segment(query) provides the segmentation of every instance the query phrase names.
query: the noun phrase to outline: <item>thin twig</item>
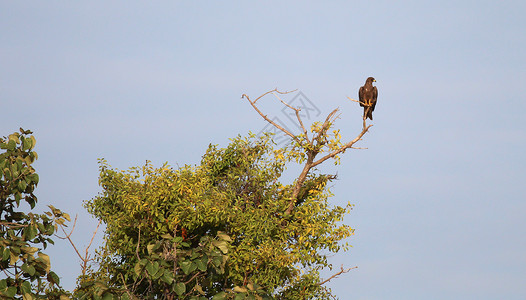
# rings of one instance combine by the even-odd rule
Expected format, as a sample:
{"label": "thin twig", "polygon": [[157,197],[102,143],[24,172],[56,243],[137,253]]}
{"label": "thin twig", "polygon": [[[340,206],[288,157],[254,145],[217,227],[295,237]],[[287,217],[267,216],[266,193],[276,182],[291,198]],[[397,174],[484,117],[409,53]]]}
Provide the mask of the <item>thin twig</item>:
{"label": "thin twig", "polygon": [[130,299],[134,299],[134,298],[131,294],[129,290],[122,274],[123,273],[119,273],[120,276],[124,286],[125,290],[128,295]]}
{"label": "thin twig", "polygon": [[[274,93],[277,92],[281,94],[286,94],[291,92],[287,92],[272,91],[272,94],[282,103],[291,109],[297,112],[301,111],[301,109],[299,108],[295,108],[289,104],[283,101],[279,96]],[[290,91],[292,92],[294,91]]]}
{"label": "thin twig", "polygon": [[30,225],[28,224],[19,224],[12,222],[8,222],[2,221],[1,223],[0,221],[0,226],[7,226],[11,228],[23,227],[27,227]]}
{"label": "thin twig", "polygon": [[351,98],[347,96],[346,96],[349,100],[359,103],[364,103],[357,100]]}
{"label": "thin twig", "polygon": [[77,220],[78,215],[76,215],[75,218],[74,223],[71,230],[69,234],[66,234],[66,233],[63,227],[62,228],[62,224],[60,224],[61,226],[61,228],[65,235],[65,237],[61,237],[56,234],[55,235],[57,238],[62,239],[69,239],[69,238],[72,234],[75,228]]}
{"label": "thin twig", "polygon": [[346,269],[343,269],[343,264],[341,267],[341,271],[333,275],[327,279],[323,281],[316,284],[317,285],[319,286],[324,284],[335,278],[340,275],[344,273],[346,273],[353,269],[359,268],[357,266]]}
{"label": "thin twig", "polygon": [[274,93],[272,94],[282,103],[291,109],[295,111],[295,114],[298,121],[308,142],[310,143],[310,142],[306,128],[305,128],[299,113],[302,110],[299,108],[295,108],[282,100],[279,96]]}
{"label": "thin twig", "polygon": [[270,91],[265,93],[256,99],[254,101],[250,100],[249,96],[245,94],[242,95],[242,98],[246,98],[255,110],[268,122],[283,132],[288,135],[295,140],[299,142],[299,139],[293,134],[267,117],[267,116],[262,113],[255,104],[257,100],[266,95],[273,92],[284,93],[286,92],[280,92],[275,89],[275,90]]}
{"label": "thin twig", "polygon": [[83,259],[82,255],[81,255],[76,246],[70,238],[75,228],[78,215],[76,215],[72,229],[70,233],[68,235],[62,225],[63,224],[59,224],[62,231],[65,235],[65,237],[61,237],[56,234],[55,235],[57,238],[62,239],[67,239],[69,242],[73,247],[78,256],[81,260]]}
{"label": "thin twig", "polygon": [[138,261],[140,261],[139,250],[140,239],[141,233],[141,228],[139,225],[138,236],[138,240],[136,248],[136,254]]}
{"label": "thin twig", "polygon": [[103,220],[99,220],[99,222],[96,228],[93,233],[92,237],[88,245],[85,249],[85,254],[83,257],[80,253],[76,246],[73,242],[71,238],[71,236],[74,231],[76,224],[78,216],[76,214],[73,226],[69,234],[67,234],[64,228],[64,224],[59,224],[62,231],[65,235],[65,237],[61,237],[56,234],[54,235],[60,239],[67,239],[74,249],[82,263],[81,264],[81,268],[82,276],[84,276],[87,270],[87,266],[90,260],[91,261],[92,260],[89,255],[89,248],[91,247],[92,243],[102,221]]}

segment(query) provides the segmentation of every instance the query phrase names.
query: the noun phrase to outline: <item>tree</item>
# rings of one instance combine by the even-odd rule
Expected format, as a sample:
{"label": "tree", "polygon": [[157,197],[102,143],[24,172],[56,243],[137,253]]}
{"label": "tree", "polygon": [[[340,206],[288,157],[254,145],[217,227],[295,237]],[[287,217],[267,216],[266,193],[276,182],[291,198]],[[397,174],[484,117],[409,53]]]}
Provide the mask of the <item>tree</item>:
{"label": "tree", "polygon": [[[272,121],[258,109],[255,102],[274,91],[266,93],[253,101],[248,96],[243,95],[263,118],[291,137],[291,146],[276,149],[270,135],[237,137],[225,149],[210,145],[198,166],[186,166],[175,169],[166,164],[156,169],[150,163],[124,171],[112,169],[104,159],[100,161],[100,184],[103,189],[102,193],[84,204],[89,212],[106,224],[105,244],[97,254],[99,268],[80,280],[79,296],[112,294],[122,298],[159,299],[234,299],[329,299],[331,295],[318,274],[320,270],[330,266],[326,255],[349,248],[342,241],[353,234],[353,228],[339,223],[352,207],[349,203],[344,207],[330,205],[328,200],[331,195],[327,185],[336,176],[319,172],[316,167],[331,158],[339,163],[339,155],[354,146],[371,127],[365,124],[359,136],[347,143],[342,143],[339,130],[330,131],[337,116],[337,109],[330,113],[325,121],[312,124],[309,135],[299,115],[300,110],[282,102],[295,111],[303,132],[296,136]],[[294,182],[280,182],[281,176],[287,165],[293,162],[303,164],[302,172]],[[348,270],[342,269],[336,276]]]}
{"label": "tree", "polygon": [[54,244],[52,237],[58,223],[63,225],[66,220],[70,220],[69,215],[50,205],[51,211],[44,214],[25,213],[20,207],[21,203],[26,202],[32,210],[37,203],[37,198],[34,193],[39,178],[32,165],[37,158],[37,153],[33,151],[36,141],[31,131],[20,129],[20,133],[16,132],[8,136],[0,139],[0,149],[4,150],[0,154],[0,272],[0,299],[31,299],[35,298],[50,299],[67,299],[66,293],[59,288],[59,278],[51,269],[50,257],[41,251],[46,248],[48,244]]}

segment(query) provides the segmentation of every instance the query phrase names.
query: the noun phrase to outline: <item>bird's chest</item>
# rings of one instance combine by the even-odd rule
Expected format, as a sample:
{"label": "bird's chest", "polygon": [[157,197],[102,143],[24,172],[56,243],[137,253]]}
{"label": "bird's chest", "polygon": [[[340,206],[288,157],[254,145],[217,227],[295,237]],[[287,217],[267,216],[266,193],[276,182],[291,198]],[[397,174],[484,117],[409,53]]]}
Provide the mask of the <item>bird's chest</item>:
{"label": "bird's chest", "polygon": [[373,91],[372,87],[365,87],[364,90],[364,96],[368,99],[369,99],[373,97]]}

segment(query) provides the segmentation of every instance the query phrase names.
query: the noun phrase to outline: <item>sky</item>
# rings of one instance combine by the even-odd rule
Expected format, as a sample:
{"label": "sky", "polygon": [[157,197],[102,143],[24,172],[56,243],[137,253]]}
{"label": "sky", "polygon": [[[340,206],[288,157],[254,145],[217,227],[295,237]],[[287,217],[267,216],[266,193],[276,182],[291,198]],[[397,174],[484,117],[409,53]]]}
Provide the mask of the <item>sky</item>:
{"label": "sky", "polygon": [[[309,123],[321,119],[338,106],[342,115],[336,124],[347,141],[354,138],[361,129],[361,108],[352,101],[368,76],[375,76],[379,94],[371,130],[358,145],[368,149],[347,151],[338,166],[322,166],[321,171],[338,172],[338,180],[332,183],[332,204],[354,203],[354,209],[343,221],[356,229],[349,251],[331,256],[336,270],[324,272],[324,279],[343,267],[359,267],[327,284],[340,299],[526,299],[526,222],[525,213],[526,83],[526,2],[522,1],[290,1],[240,2],[161,1],[149,2],[119,1],[4,1],[0,2],[0,135],[7,135],[21,128],[34,130],[39,158],[35,166],[41,178],[37,191],[40,211],[50,204],[79,217],[73,238],[78,247],[86,247],[97,224],[81,204],[99,194],[97,160],[104,157],[114,168],[125,169],[152,161],[156,166],[166,162],[173,166],[198,164],[209,143],[226,146],[232,137],[262,130],[267,125],[240,95],[246,94],[253,98],[275,88],[285,91],[299,90],[283,97],[287,102],[300,92],[320,111],[305,117]],[[81,267],[72,247],[60,240],[46,251],[52,256],[52,266],[68,290],[73,288]],[[267,114],[286,122],[277,99],[267,96],[260,104]],[[100,245],[102,235],[99,231],[94,243]]]}

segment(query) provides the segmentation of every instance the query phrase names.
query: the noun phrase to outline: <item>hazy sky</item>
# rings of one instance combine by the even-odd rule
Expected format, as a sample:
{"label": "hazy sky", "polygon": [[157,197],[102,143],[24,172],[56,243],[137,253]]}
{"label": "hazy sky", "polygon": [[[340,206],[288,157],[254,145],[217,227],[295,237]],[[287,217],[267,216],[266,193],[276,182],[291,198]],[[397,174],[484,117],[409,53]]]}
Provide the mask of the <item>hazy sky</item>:
{"label": "hazy sky", "polygon": [[[334,182],[334,204],[355,203],[355,210],[344,220],[357,230],[350,242],[353,248],[332,258],[336,266],[359,267],[349,273],[331,281],[329,285],[341,299],[526,299],[526,190],[525,186],[526,110],[526,1],[457,1],[297,1],[234,2],[162,1],[137,3],[129,1],[1,1],[0,7],[0,135],[7,135],[21,128],[34,130],[39,158],[36,167],[41,179],[37,192],[40,210],[50,203],[73,215],[78,214],[79,223],[73,237],[80,247],[86,246],[96,225],[81,204],[99,193],[97,158],[105,158],[115,168],[126,169],[151,160],[156,166],[166,162],[173,166],[198,163],[209,143],[226,146],[229,138],[259,131],[267,125],[240,96],[244,93],[254,97],[277,87],[282,90],[299,89],[323,114],[308,121],[319,119],[338,106],[343,114],[337,124],[347,139],[353,139],[361,127],[361,108],[345,97],[356,97],[367,76],[376,77],[379,95],[372,128],[359,146],[369,149],[347,151],[339,167],[321,167],[326,171],[338,172],[339,180]],[[80,268],[72,247],[61,240],[46,251],[52,255],[52,265],[68,289],[72,289]],[[262,104],[269,115],[280,116],[282,105],[267,97]]]}

